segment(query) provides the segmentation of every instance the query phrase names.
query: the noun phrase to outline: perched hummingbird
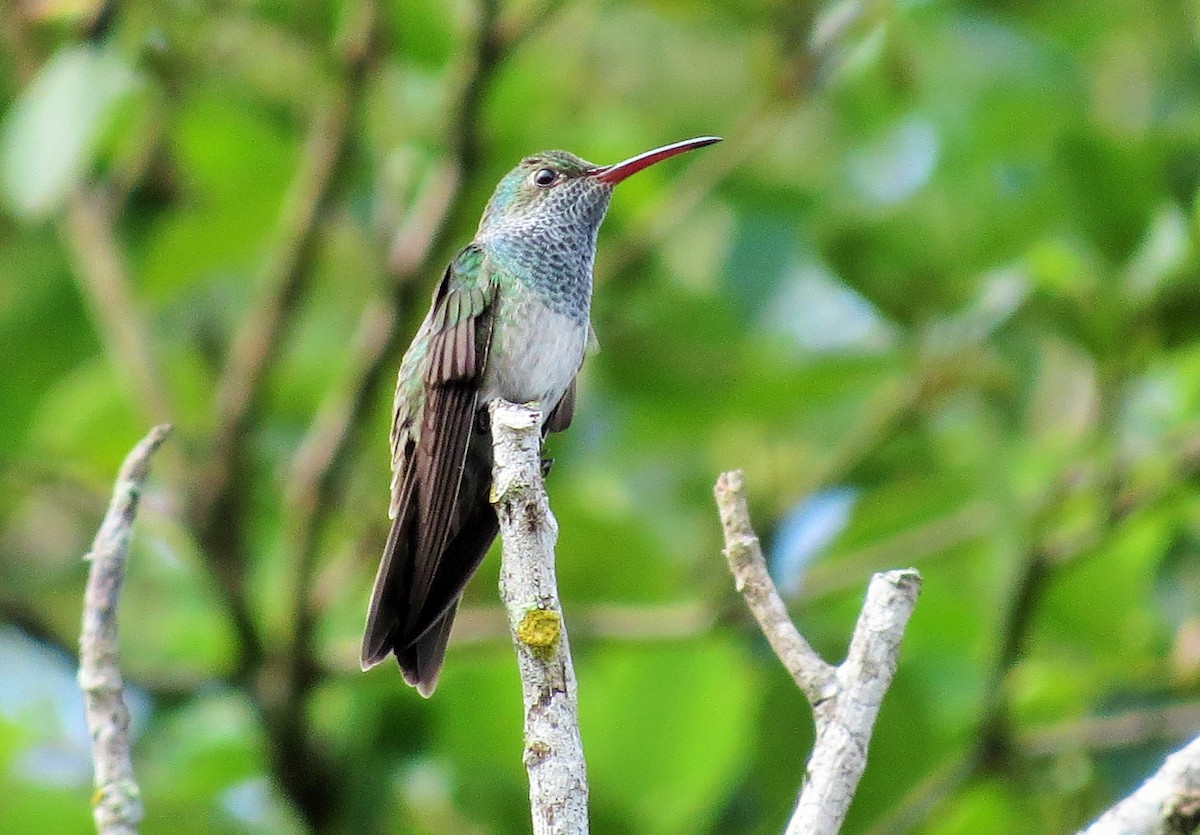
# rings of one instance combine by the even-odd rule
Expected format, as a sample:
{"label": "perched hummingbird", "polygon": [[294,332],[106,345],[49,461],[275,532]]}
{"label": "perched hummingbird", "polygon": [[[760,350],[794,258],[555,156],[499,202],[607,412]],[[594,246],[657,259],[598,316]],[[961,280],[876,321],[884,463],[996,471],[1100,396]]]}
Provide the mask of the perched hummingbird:
{"label": "perched hummingbird", "polygon": [[431,308],[402,361],[398,376],[391,433],[392,471],[390,514],[392,524],[372,593],[361,654],[364,671],[394,652],[406,682],[428,698],[435,688],[460,595],[498,533],[498,519],[489,498],[492,476],[492,442],[486,406],[493,400],[537,404],[544,417],[542,433],[567,429],[573,417],[576,378],[591,336],[589,318],[596,237],[616,183],[668,157],[721,141],[715,137],[701,137],[663,146],[610,166],[596,166],[564,151],[549,151],[525,158],[501,180],[486,207],[474,238],[451,262],[434,292]]}

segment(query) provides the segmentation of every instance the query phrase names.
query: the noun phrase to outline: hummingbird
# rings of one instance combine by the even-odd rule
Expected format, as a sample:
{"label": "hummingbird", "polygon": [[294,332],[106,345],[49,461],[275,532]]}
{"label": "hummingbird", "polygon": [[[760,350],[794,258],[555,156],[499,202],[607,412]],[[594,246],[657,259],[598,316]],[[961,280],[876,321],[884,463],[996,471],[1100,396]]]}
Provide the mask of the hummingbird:
{"label": "hummingbird", "polygon": [[426,698],[434,693],[461,593],[498,533],[498,517],[491,502],[492,444],[487,405],[496,400],[532,404],[543,414],[542,434],[565,430],[573,420],[577,376],[589,345],[594,343],[590,322],[593,265],[598,232],[616,185],[633,174],[670,157],[721,141],[716,137],[699,137],[656,148],[612,165],[597,166],[565,151],[546,151],[525,158],[500,181],[485,208],[475,236],[451,261],[434,291],[430,309],[400,364],[391,427],[391,526],[373,588],[361,652],[364,672],[394,653],[405,681]]}

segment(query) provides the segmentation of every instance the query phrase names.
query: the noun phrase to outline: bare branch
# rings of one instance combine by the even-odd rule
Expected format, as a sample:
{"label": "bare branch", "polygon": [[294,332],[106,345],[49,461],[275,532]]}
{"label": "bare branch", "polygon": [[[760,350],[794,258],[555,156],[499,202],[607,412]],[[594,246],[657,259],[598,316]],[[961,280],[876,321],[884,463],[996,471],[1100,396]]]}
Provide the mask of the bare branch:
{"label": "bare branch", "polygon": [[[605,247],[598,263],[597,273],[600,281],[618,297],[646,271],[638,269],[652,253],[732,172],[742,169],[748,161],[770,156],[772,143],[778,143],[795,120],[795,105],[820,87],[827,74],[819,69],[832,62],[845,45],[845,31],[833,29],[820,35],[811,32],[818,4],[798,8],[774,31],[782,65],[772,83],[763,87],[765,95],[750,101],[742,112],[729,120],[731,126],[722,132],[728,141],[706,156],[706,164],[690,167],[678,177],[655,205],[646,207],[631,223],[617,244]],[[860,16],[862,3],[854,2],[855,14]]]}
{"label": "bare branch", "polygon": [[91,562],[84,600],[78,680],[84,696],[86,719],[92,741],[95,772],[94,818],[98,832],[108,835],[135,833],[142,816],[142,805],[131,762],[129,733],[130,715],[123,699],[123,684],[120,671],[117,631],[117,604],[127,561],[130,532],[135,517],[141,490],[148,475],[149,460],[170,432],[169,424],[156,426],[128,455],[117,478],[112,500],[86,559]]}
{"label": "bare branch", "polygon": [[23,83],[27,83],[37,71],[37,60],[25,26],[26,13],[19,0],[7,0],[3,5],[3,13],[0,13],[0,36],[3,40],[6,51],[10,54],[19,79]]}
{"label": "bare branch", "polygon": [[916,601],[921,579],[913,568],[873,575],[845,662],[835,669],[820,658],[797,631],[768,573],[757,538],[750,524],[742,472],[722,473],[714,490],[724,530],[726,556],[737,587],[775,652],[812,705],[816,727],[816,738],[797,806],[787,829],[788,835],[832,835],[839,830],[866,765],[869,742],[878,711],[895,672],[901,638]]}
{"label": "bare branch", "polygon": [[[350,155],[351,127],[378,47],[379,9],[376,0],[357,0],[350,7],[333,49],[339,67],[332,87],[314,113],[301,155],[279,216],[277,231],[258,272],[259,297],[240,325],[215,394],[217,421],[210,464],[193,497],[191,515],[236,632],[239,656],[231,679],[247,690],[263,717],[269,755],[282,787],[312,829],[324,829],[335,810],[336,776],[323,749],[314,743],[307,721],[306,698],[315,679],[307,647],[303,654],[287,658],[284,687],[259,673],[270,651],[256,619],[245,579],[246,547],[244,542],[246,442],[258,412],[268,376],[300,305],[314,268],[313,252],[326,209],[335,197]],[[310,564],[324,515],[305,516],[301,547],[302,561]],[[298,494],[307,500],[326,489],[318,473]],[[309,618],[308,609],[298,606],[302,618]]]}
{"label": "bare branch", "polygon": [[440,160],[431,165],[417,194],[393,236],[388,261],[389,268],[399,281],[407,282],[424,272],[440,238],[445,232],[452,205],[461,192],[460,172],[461,164]]}
{"label": "bare branch", "polygon": [[[245,588],[243,531],[244,479],[238,470],[245,465],[244,446],[270,370],[312,271],[312,251],[324,209],[328,205],[346,161],[352,115],[363,90],[376,43],[377,9],[373,0],[359,0],[335,46],[341,67],[332,89],[312,118],[302,154],[280,214],[277,234],[260,268],[261,297],[240,326],[216,392],[217,421],[210,464],[197,486],[190,513],[237,634],[239,655],[232,680],[248,685],[266,652]],[[297,801],[304,808],[305,797]]]}
{"label": "bare branch", "polygon": [[554,559],[557,524],[549,508],[541,475],[541,414],[533,410],[500,401],[493,404],[491,416],[495,456],[493,490],[502,536],[501,592],[517,654],[524,700],[524,761],[529,778],[534,835],[579,835],[588,831],[586,770],[578,724],[576,681],[556,585]]}
{"label": "bare branch", "polygon": [[1200,736],[1188,745],[1168,757],[1164,765],[1137,790],[1105,813],[1093,824],[1083,831],[1080,835],[1191,835],[1200,825]]}
{"label": "bare branch", "polygon": [[510,52],[545,26],[547,22],[559,12],[565,4],[565,0],[544,0],[539,6],[531,11],[526,11],[523,17],[507,21],[498,27],[499,39],[505,50]]}
{"label": "bare branch", "polygon": [[750,523],[742,471],[732,471],[720,475],[714,491],[724,532],[725,554],[738,591],[755,618],[775,653],[814,708],[833,695],[837,687],[834,668],[821,659],[795,627],[769,575],[758,539]]}

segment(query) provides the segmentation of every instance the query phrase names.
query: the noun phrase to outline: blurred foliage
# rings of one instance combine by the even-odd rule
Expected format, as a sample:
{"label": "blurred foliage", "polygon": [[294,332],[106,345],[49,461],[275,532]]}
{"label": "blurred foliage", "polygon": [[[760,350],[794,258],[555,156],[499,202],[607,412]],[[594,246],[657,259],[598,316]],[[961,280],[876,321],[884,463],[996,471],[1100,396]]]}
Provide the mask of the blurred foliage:
{"label": "blurred foliage", "polygon": [[[123,651],[137,725],[136,766],[148,812],[143,831],[493,833],[528,831],[516,671],[495,602],[495,559],[471,586],[438,694],[425,703],[391,669],[357,672],[357,638],[386,523],[388,380],[440,269],[424,270],[415,289],[389,273],[391,237],[456,170],[464,176],[430,265],[467,240],[494,181],[525,153],[561,146],[603,163],[682,137],[715,132],[725,144],[650,170],[620,188],[601,236],[594,315],[603,350],[586,364],[575,427],[552,443],[551,497],[560,523],[560,579],[574,639],[596,833],[775,833],[788,817],[812,734],[808,708],[741,610],[724,568],[710,486],[720,469],[745,468],[757,522],[803,630],[827,658],[840,659],[871,570],[915,564],[926,578],[847,832],[1070,832],[1129,790],[1200,724],[1200,205],[1200,9],[1195,3],[727,0],[723,3],[412,0],[382,6],[360,83],[347,83],[347,46],[364,2],[121,3],[96,23],[94,3],[29,0],[2,12],[0,138],[0,437],[0,706],[0,831],[88,832],[88,749],[71,677],[86,552],[121,457],[154,419],[178,425],[145,499],[123,604]],[[215,393],[236,329],[264,295],[312,136],[340,89],[351,95],[346,136],[300,267],[306,271],[246,429],[234,485],[250,624],[264,651],[248,657],[219,568],[190,511],[214,451]],[[373,297],[394,300],[401,321],[342,461],[332,468],[310,587],[296,591],[295,462],[319,408],[353,390],[360,310]],[[94,280],[109,230],[146,344],[123,348]],[[312,671],[278,709],[299,593],[313,606]],[[80,195],[99,191],[109,227],[75,223]],[[132,368],[145,360],[170,412],[163,415]]]}

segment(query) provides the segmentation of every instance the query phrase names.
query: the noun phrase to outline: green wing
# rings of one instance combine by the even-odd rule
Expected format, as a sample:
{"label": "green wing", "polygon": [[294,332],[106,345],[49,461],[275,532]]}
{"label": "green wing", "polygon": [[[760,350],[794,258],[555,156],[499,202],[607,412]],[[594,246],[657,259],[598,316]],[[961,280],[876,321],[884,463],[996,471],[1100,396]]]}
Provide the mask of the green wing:
{"label": "green wing", "polygon": [[411,588],[414,608],[425,599],[449,537],[460,522],[457,509],[462,474],[477,409],[480,386],[487,361],[492,331],[491,304],[494,290],[487,279],[479,250],[469,246],[454,260],[435,297],[428,357],[423,376],[425,391],[420,430],[412,462],[420,489],[417,498],[418,517],[415,568]]}
{"label": "green wing", "polygon": [[[362,660],[364,667],[380,662],[394,647],[398,655],[437,621],[462,586],[457,578],[443,577],[435,582],[448,544],[465,522],[471,508],[460,507],[460,490],[483,375],[491,342],[494,289],[479,249],[472,245],[462,250],[447,269],[434,294],[430,312],[403,361],[397,386],[391,438],[393,473],[391,509],[393,524],[375,582],[363,643]],[[448,600],[430,600],[431,587],[437,596]],[[459,573],[457,566],[448,566],[444,572]]]}

